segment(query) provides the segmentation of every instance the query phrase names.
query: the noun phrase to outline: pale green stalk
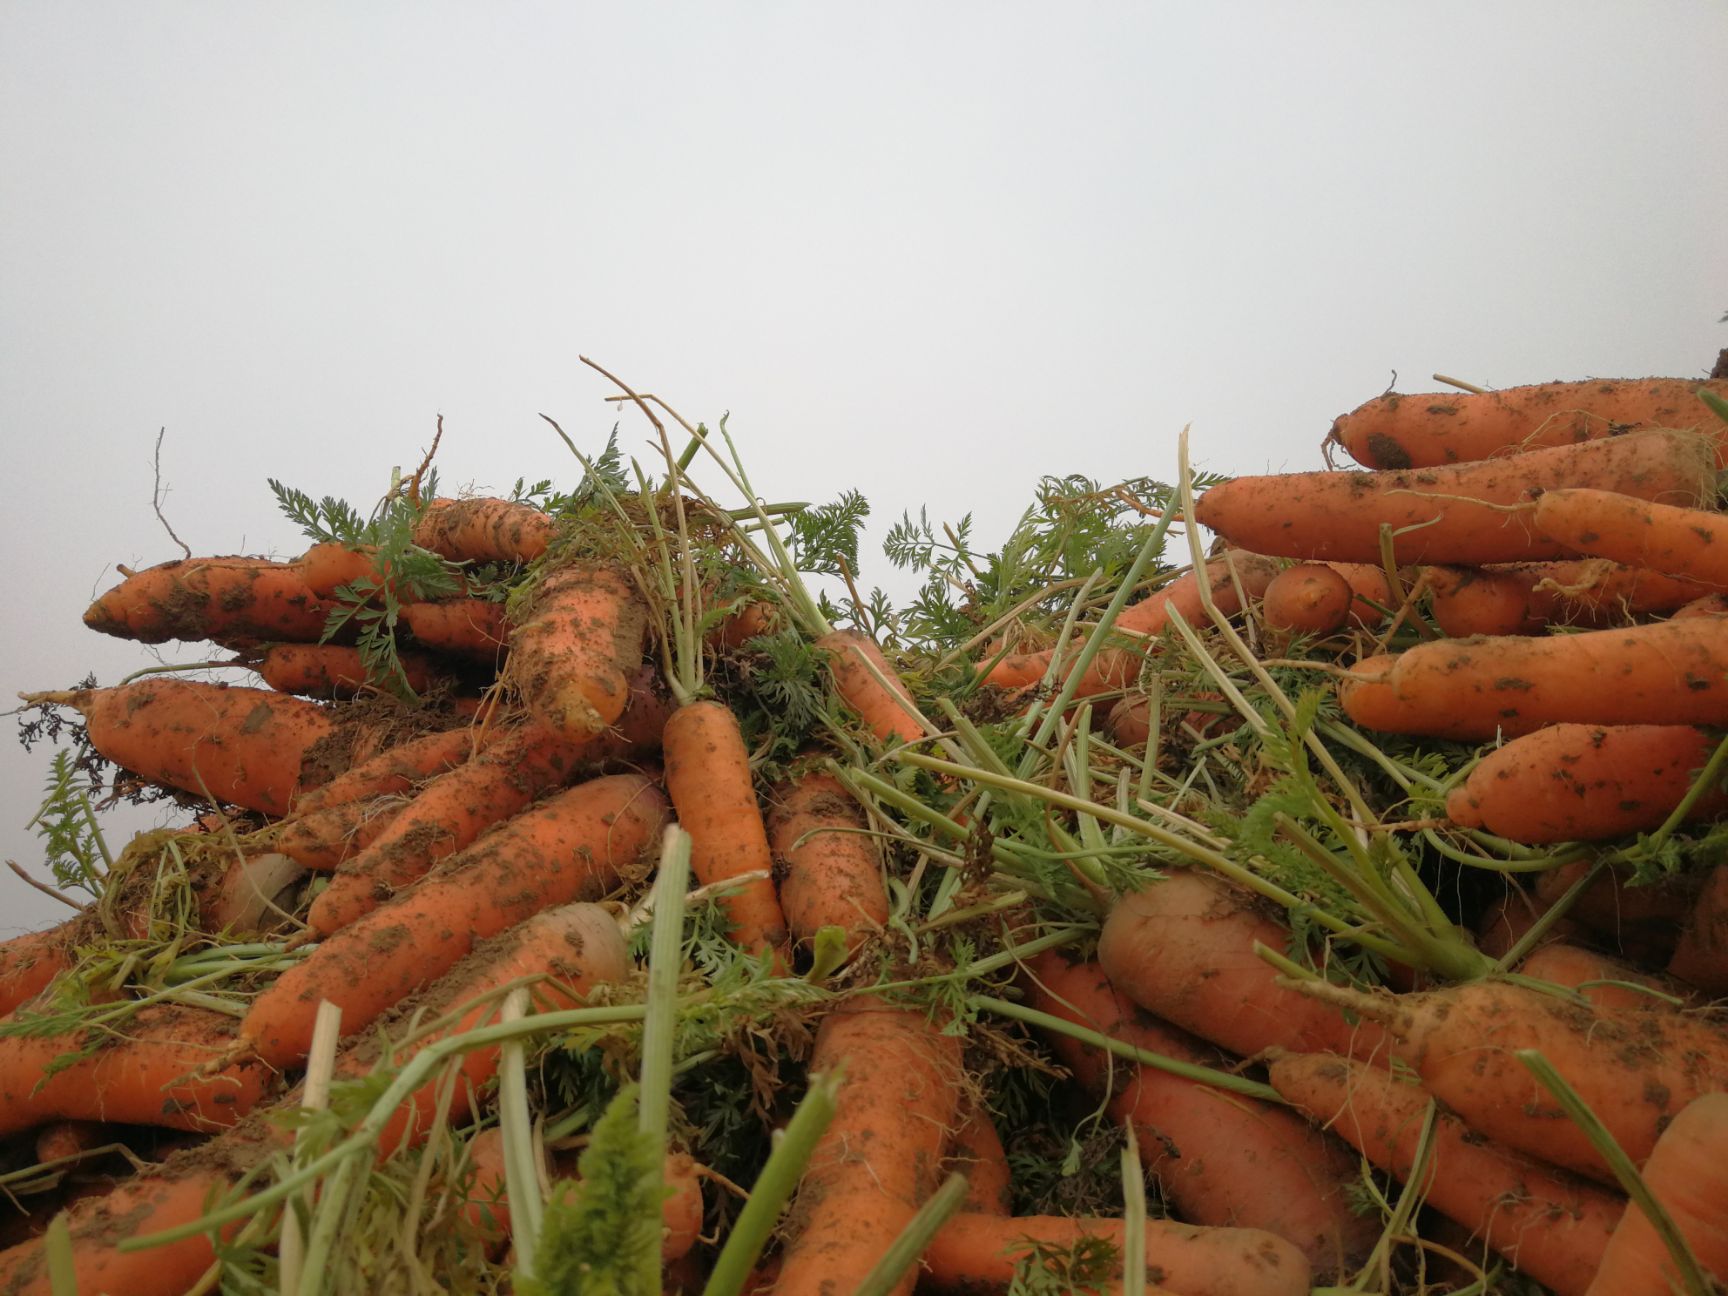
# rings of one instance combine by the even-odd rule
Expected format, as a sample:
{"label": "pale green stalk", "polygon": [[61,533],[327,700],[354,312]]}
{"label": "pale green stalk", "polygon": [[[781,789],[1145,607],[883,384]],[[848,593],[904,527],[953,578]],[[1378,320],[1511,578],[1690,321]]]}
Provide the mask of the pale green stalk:
{"label": "pale green stalk", "polygon": [[44,1239],[44,1252],[52,1296],[80,1296],[75,1269],[75,1255],[66,1210],[60,1210],[54,1215],[49,1224]]}
{"label": "pale green stalk", "polygon": [[[515,1272],[519,1279],[534,1279],[545,1207],[538,1170],[533,1119],[528,1103],[525,1048],[520,1036],[506,1041],[501,1049],[499,1071],[499,1115],[503,1147],[506,1188],[511,1208],[511,1226],[514,1243]],[[528,1013],[529,999],[527,988],[519,986],[506,997],[501,1012],[501,1020],[511,1024],[522,1021]]]}
{"label": "pale green stalk", "polygon": [[1146,1236],[1147,1206],[1144,1173],[1139,1152],[1135,1123],[1129,1120],[1124,1125],[1126,1140],[1121,1155],[1121,1177],[1124,1197],[1122,1266],[1124,1271],[1123,1296],[1146,1296]]}

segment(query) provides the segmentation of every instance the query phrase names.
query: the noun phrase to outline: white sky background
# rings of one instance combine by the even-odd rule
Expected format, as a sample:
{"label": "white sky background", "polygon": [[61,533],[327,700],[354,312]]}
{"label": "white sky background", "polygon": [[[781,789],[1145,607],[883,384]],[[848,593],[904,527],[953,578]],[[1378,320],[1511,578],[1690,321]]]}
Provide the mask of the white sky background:
{"label": "white sky background", "polygon": [[[152,448],[161,427],[165,514],[196,554],[299,553],[307,543],[275,508],[266,477],[368,506],[425,447],[442,412],[444,485],[506,491],[518,476],[574,482],[579,468],[537,415],[544,411],[596,451],[617,418],[634,453],[647,454],[642,420],[615,413],[580,353],[711,424],[724,412],[764,497],[821,501],[860,488],[875,508],[863,580],[901,590],[878,539],[904,509],[950,520],[972,511],[981,548],[996,548],[1043,475],[1173,476],[1178,431],[1191,422],[1196,463],[1227,473],[1316,468],[1330,418],[1385,389],[1430,390],[1435,369],[1494,386],[1582,376],[1702,375],[1728,339],[1728,9],[1710,2],[1493,0],[1484,3],[238,4],[0,2],[0,532],[12,564],[0,659],[6,690],[66,687],[91,670],[106,684],[154,660],[149,649],[86,632],[79,616],[116,573],[179,556],[151,509]],[[39,865],[31,818],[48,764],[0,740],[0,855]],[[0,935],[70,913],[0,872]]]}

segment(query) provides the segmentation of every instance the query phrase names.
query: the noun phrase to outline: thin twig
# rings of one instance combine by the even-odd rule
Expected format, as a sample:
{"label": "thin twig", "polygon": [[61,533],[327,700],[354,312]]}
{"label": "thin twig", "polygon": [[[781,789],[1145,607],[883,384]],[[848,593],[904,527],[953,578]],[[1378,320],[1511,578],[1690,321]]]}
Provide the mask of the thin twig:
{"label": "thin twig", "polygon": [[8,858],[5,863],[17,876],[29,885],[80,912],[84,911],[85,905],[43,882],[30,876],[16,861]]}
{"label": "thin twig", "polygon": [[172,540],[181,548],[186,559],[192,559],[192,551],[176,533],[162,512],[161,505],[162,494],[160,464],[160,452],[165,433],[165,425],[159,431],[155,446],[153,465],[154,469],[153,494],[152,501],[154,511]]}
{"label": "thin twig", "polygon": [[1490,389],[1453,377],[1439,373],[1433,373],[1432,377],[1434,381],[1474,394],[1488,394]]}

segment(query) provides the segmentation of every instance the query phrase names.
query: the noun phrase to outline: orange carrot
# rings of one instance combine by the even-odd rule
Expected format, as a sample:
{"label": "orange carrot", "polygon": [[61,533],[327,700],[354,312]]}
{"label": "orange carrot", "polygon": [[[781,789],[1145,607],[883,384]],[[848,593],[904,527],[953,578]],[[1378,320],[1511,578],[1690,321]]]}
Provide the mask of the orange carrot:
{"label": "orange carrot", "polygon": [[1279,572],[1267,586],[1262,605],[1262,617],[1269,628],[1289,634],[1323,637],[1341,629],[1349,619],[1354,599],[1354,591],[1344,576],[1332,566],[1322,563],[1299,563]]}
{"label": "orange carrot", "polygon": [[413,640],[423,647],[483,662],[495,663],[503,660],[509,633],[504,604],[475,598],[459,598],[446,601],[403,603],[397,614]]}
{"label": "orange carrot", "polygon": [[1237,545],[1259,552],[1295,558],[1371,562],[1381,559],[1381,527],[1391,528],[1395,562],[1473,564],[1561,557],[1576,552],[1537,533],[1524,502],[1531,492],[1585,484],[1689,506],[1705,502],[1715,492],[1711,445],[1695,433],[1648,431],[1607,440],[1525,453],[1481,462],[1400,472],[1313,472],[1238,478],[1208,489],[1196,502],[1195,519]]}
{"label": "orange carrot", "polygon": [[60,972],[71,966],[78,933],[86,927],[78,917],[55,926],[17,936],[0,943],[0,1017],[3,1017],[44,989]]}
{"label": "orange carrot", "polygon": [[[667,819],[665,799],[644,776],[633,775],[601,776],[554,795],[511,818],[443,862],[425,878],[322,941],[308,957],[285,971],[254,999],[239,1032],[268,1064],[282,1070],[300,1063],[309,1052],[319,1002],[326,999],[342,1008],[341,1029],[346,1036],[364,1029],[397,1002],[454,966],[474,945],[548,907],[602,897],[657,839]],[[600,979],[613,979],[618,972],[606,967]],[[595,908],[596,921],[611,921]]]}
{"label": "orange carrot", "polygon": [[[857,1282],[934,1191],[944,1143],[957,1114],[960,1073],[960,1040],[941,1031],[920,1012],[866,1005],[855,1001],[829,1014],[819,1027],[809,1069],[814,1074],[843,1069],[836,1114],[815,1147],[790,1210],[790,1239],[785,1247],[776,1296],[837,1296],[836,1282]],[[895,1296],[909,1296],[916,1273],[894,1285]]]}
{"label": "orange carrot", "polygon": [[[285,693],[317,698],[351,698],[386,683],[371,676],[357,647],[331,643],[317,644],[282,643],[265,649],[256,669],[272,689]],[[411,651],[397,654],[408,686],[417,693],[426,692],[442,679],[448,679],[431,659]]]}
{"label": "orange carrot", "polygon": [[908,744],[922,740],[926,734],[915,716],[910,693],[875,641],[858,630],[836,630],[817,638],[815,646],[829,654],[829,665],[840,700],[864,722],[866,728],[882,742]]}
{"label": "orange carrot", "polygon": [[1612,626],[1646,614],[1671,612],[1707,594],[1708,585],[1598,558],[1469,568],[1439,566],[1426,568],[1426,585],[1431,595],[1430,611],[1437,625],[1449,636],[1536,634],[1549,625]]}
{"label": "orange carrot", "polygon": [[416,545],[454,561],[484,563],[496,561],[529,562],[543,555],[558,532],[557,520],[528,504],[494,498],[434,499],[414,528],[413,540]]}
{"label": "orange carrot", "polygon": [[1348,623],[1360,629],[1373,629],[1385,622],[1389,610],[1393,610],[1393,593],[1391,584],[1383,568],[1377,563],[1354,563],[1337,562],[1328,564],[1345,579],[1353,594]]}
{"label": "orange carrot", "polygon": [[[1591,943],[1602,945],[1638,962],[1656,965],[1665,962],[1674,950],[1678,929],[1693,909],[1701,880],[1695,872],[1683,872],[1640,882],[1627,868],[1604,868],[1571,902],[1566,915],[1591,934]],[[1536,874],[1532,887],[1543,905],[1554,905],[1580,878],[1594,869],[1591,861],[1583,860]]]}
{"label": "orange carrot", "polygon": [[[1144,1162],[1181,1218],[1200,1225],[1228,1225],[1265,1230],[1299,1247],[1320,1279],[1337,1275],[1366,1257],[1379,1233],[1378,1223],[1349,1210],[1349,1188],[1359,1179],[1355,1156],[1283,1108],[1148,1066],[1119,1062],[1071,1037],[1052,1032],[1048,1038],[1055,1053],[1091,1093],[1108,1097],[1111,1117],[1136,1132]],[[1069,962],[1059,951],[1037,956],[1028,967],[1029,1006],[1175,1061],[1222,1069],[1235,1065],[1195,1038],[1128,1004],[1094,962]]]}
{"label": "orange carrot", "polygon": [[[1148,1292],[1165,1291],[1190,1296],[1306,1296],[1310,1289],[1310,1270],[1300,1252],[1282,1239],[1257,1229],[1226,1227],[1203,1227],[1149,1218],[1144,1232]],[[1050,1249],[1073,1249],[1091,1239],[1103,1240],[1119,1258],[1126,1233],[1123,1219],[1050,1216],[998,1216],[962,1211],[944,1223],[924,1255],[925,1281],[933,1291],[978,1295],[1007,1292],[1017,1266],[1039,1246]],[[1106,1290],[1121,1291],[1119,1282]]]}
{"label": "orange carrot", "polygon": [[83,714],[92,747],[105,758],[153,782],[275,816],[284,815],[299,792],[328,779],[329,748],[337,742],[337,726],[330,713],[317,705],[271,691],[155,677],[119,687],[24,695],[26,702],[70,705]]}
{"label": "orange carrot", "polygon": [[109,1127],[103,1122],[88,1120],[60,1120],[43,1125],[37,1132],[34,1145],[36,1161],[41,1163],[73,1157],[115,1140]]}
{"label": "orange carrot", "polygon": [[771,951],[784,961],[788,929],[772,879],[773,857],[754,787],[749,758],[736,715],[726,704],[713,700],[695,700],[677,709],[666,723],[662,739],[666,786],[679,822],[691,837],[691,870],[703,885],[712,885],[758,871],[762,876],[728,892],[721,900],[729,921],[733,940],[751,952]]}
{"label": "orange carrot", "polygon": [[[1168,626],[1171,613],[1176,611],[1189,625],[1198,625],[1206,619],[1201,574],[1191,569],[1175,578],[1148,597],[1123,609],[1111,629],[1118,634],[1150,638],[1158,635]],[[1262,596],[1278,570],[1278,564],[1258,554],[1233,549],[1208,561],[1204,569],[1204,587],[1221,613],[1229,617],[1242,610],[1245,599],[1250,602]],[[1089,696],[1125,686],[1139,669],[1140,654],[1125,649],[1105,647],[1094,658],[1089,672],[1076,683],[1076,696]],[[1015,688],[1038,684],[1046,674],[1055,653],[1050,649],[1005,657],[987,672],[984,682],[998,687]]]}
{"label": "orange carrot", "polygon": [[1705,879],[1680,934],[1667,969],[1670,974],[1714,996],[1728,996],[1728,866],[1717,864]]}
{"label": "orange carrot", "polygon": [[[1518,1156],[1482,1138],[1451,1113],[1439,1111],[1420,1187],[1426,1204],[1478,1234],[1518,1269],[1563,1296],[1582,1296],[1625,1206],[1619,1195]],[[1331,1054],[1283,1054],[1272,1059],[1268,1077],[1281,1094],[1322,1125],[1337,1132],[1379,1168],[1406,1182],[1412,1176],[1429,1095],[1421,1086],[1396,1079],[1390,1072]]]}
{"label": "orange carrot", "polygon": [[1485,459],[1510,452],[1570,444],[1621,434],[1637,428],[1712,428],[1714,419],[1695,393],[1703,387],[1728,398],[1728,383],[1651,378],[1544,383],[1481,393],[1385,394],[1336,419],[1327,440],[1342,445],[1358,463],[1373,469],[1406,469]]}
{"label": "orange carrot", "polygon": [[1536,501],[1531,518],[1539,531],[1567,547],[1628,565],[1701,582],[1708,587],[1698,594],[1728,590],[1728,518],[1716,511],[1656,502],[1603,489],[1577,488],[1545,491]]}
{"label": "orange carrot", "polygon": [[1607,1012],[1512,983],[1481,979],[1441,989],[1392,997],[1368,995],[1321,983],[1305,984],[1308,992],[1383,1022],[1396,1040],[1394,1052],[1420,1076],[1427,1089],[1475,1129],[1517,1151],[1613,1184],[1612,1173],[1580,1129],[1514,1054],[1521,1049],[1537,1049],[1589,1105],[1635,1164],[1647,1158],[1661,1129],[1695,1096],[1728,1086],[1728,1039],[1712,1024],[1678,1012]]}
{"label": "orange carrot", "polygon": [[1165,879],[1123,896],[1106,919],[1099,941],[1097,960],[1116,988],[1152,1013],[1240,1056],[1252,1056],[1275,1044],[1298,1051],[1337,1051],[1365,1057],[1383,1051],[1384,1035],[1372,1024],[1351,1025],[1339,1012],[1278,985],[1278,973],[1252,952],[1256,941],[1283,952],[1293,940],[1288,928],[1261,913],[1251,897],[1198,871],[1172,869]]}
{"label": "orange carrot", "polygon": [[[229,1065],[209,1076],[193,1075],[234,1041],[235,1020],[222,1013],[175,1004],[160,1004],[141,1008],[113,1037],[93,1032],[0,1036],[0,1137],[48,1120],[69,1119],[146,1124],[178,1129],[207,1130],[231,1124],[257,1104],[265,1090],[269,1073],[262,1067],[247,1063]],[[88,1048],[89,1054],[47,1077],[51,1063]]]}
{"label": "orange carrot", "polygon": [[960,1173],[968,1179],[968,1189],[962,1209],[998,1215],[1011,1215],[1013,1199],[1011,1173],[1006,1151],[988,1110],[980,1101],[965,1102],[959,1122],[951,1137],[944,1163],[944,1173]]}
{"label": "orange carrot", "polygon": [[[1642,1172],[1644,1181],[1686,1242],[1700,1268],[1720,1286],[1728,1286],[1728,1155],[1728,1093],[1720,1092],[1699,1097],[1682,1110],[1664,1130]],[[1666,1296],[1682,1288],[1679,1268],[1646,1214],[1636,1203],[1629,1205],[1620,1224],[1611,1237],[1594,1280],[1584,1296]]]}
{"label": "orange carrot", "polygon": [[[1447,813],[1454,823],[1529,844],[1612,838],[1657,828],[1683,799],[1721,738],[1718,734],[1692,726],[1555,724],[1517,738],[1485,756],[1447,797]],[[1698,799],[1688,816],[1692,819],[1712,818],[1728,812],[1728,792],[1714,791]]]}
{"label": "orange carrot", "polygon": [[1678,982],[1644,972],[1616,958],[1563,941],[1553,941],[1539,948],[1524,959],[1517,970],[1524,975],[1576,990],[1596,1008],[1607,1011],[1663,1011],[1673,1006],[1664,996],[1685,1001],[1698,997]]}
{"label": "orange carrot", "polygon": [[848,948],[855,951],[868,934],[885,929],[890,908],[877,851],[860,807],[841,783],[831,775],[813,768],[776,786],[770,797],[768,832],[779,888],[779,899],[791,937],[798,943],[810,943],[821,928],[836,925],[846,930]]}
{"label": "orange carrot", "polygon": [[[1484,910],[1475,923],[1476,942],[1479,949],[1490,958],[1499,959],[1508,953],[1546,911],[1548,905],[1517,886],[1509,885],[1501,896]],[[1585,928],[1574,920],[1564,916],[1554,921],[1546,930],[1543,941],[1575,941],[1588,938]]]}
{"label": "orange carrot", "polygon": [[1684,618],[1728,615],[1728,594],[1707,594],[1686,603],[1674,611],[1673,618]]}
{"label": "orange carrot", "polygon": [[511,634],[509,671],[532,715],[570,740],[588,739],[618,721],[629,699],[629,681],[642,663],[647,629],[646,609],[623,573],[610,567],[577,565],[556,570],[539,585],[533,604]]}
{"label": "orange carrot", "polygon": [[1728,634],[1714,617],[1690,619],[1540,638],[1501,636],[1422,643],[1396,656],[1362,659],[1339,691],[1344,711],[1360,726],[1385,731],[1478,741],[1529,733],[1547,725],[1569,722],[1602,725],[1656,724],[1728,726]]}
{"label": "orange carrot", "polygon": [[100,632],[145,643],[214,639],[227,644],[275,640],[317,642],[334,605],[318,597],[293,565],[252,558],[216,557],[175,560],[132,574],[96,600],[84,614],[85,625]]}

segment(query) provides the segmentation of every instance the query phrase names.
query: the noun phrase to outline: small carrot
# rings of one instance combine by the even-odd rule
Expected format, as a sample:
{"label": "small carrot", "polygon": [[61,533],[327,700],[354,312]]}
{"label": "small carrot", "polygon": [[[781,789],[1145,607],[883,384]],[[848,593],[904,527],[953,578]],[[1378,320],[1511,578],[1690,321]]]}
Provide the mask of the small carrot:
{"label": "small carrot", "polygon": [[520,690],[529,711],[546,726],[573,741],[590,738],[618,721],[630,696],[629,681],[642,663],[647,629],[646,608],[622,572],[604,565],[574,565],[557,570],[542,581],[530,606],[511,634],[508,676]]}
{"label": "small carrot", "polygon": [[543,555],[558,533],[557,520],[528,504],[493,498],[438,499],[431,502],[413,530],[413,543],[451,560],[484,563],[497,561],[529,562]]}
{"label": "small carrot", "polygon": [[212,639],[227,644],[267,641],[317,642],[335,605],[317,596],[294,565],[253,558],[216,557],[175,560],[134,573],[97,599],[84,614],[84,624],[98,632],[147,643]]}
{"label": "small carrot", "polygon": [[[269,686],[279,692],[321,699],[350,698],[379,687],[380,681],[372,677],[358,648],[334,643],[313,644],[285,643],[266,647],[255,668]],[[417,693],[424,693],[448,678],[430,658],[410,651],[397,653],[407,685]]]}
{"label": "small carrot", "polygon": [[[815,1146],[791,1208],[789,1240],[783,1251],[777,1296],[835,1296],[864,1275],[934,1190],[947,1130],[954,1124],[959,1105],[960,1043],[916,1011],[849,1004],[823,1018],[809,1064],[812,1074],[842,1070],[836,1114]],[[910,1296],[916,1273],[894,1285],[895,1296]]]}
{"label": "small carrot", "polygon": [[112,1141],[112,1132],[106,1124],[99,1121],[74,1119],[54,1121],[40,1127],[36,1133],[34,1151],[37,1162],[42,1163],[74,1157]]}
{"label": "small carrot", "polygon": [[829,666],[840,700],[863,721],[867,729],[882,743],[915,743],[926,737],[906,686],[873,639],[857,630],[836,630],[816,638],[815,646],[829,654]]}
{"label": "small carrot", "polygon": [[1341,629],[1349,619],[1354,599],[1354,591],[1344,575],[1325,563],[1298,563],[1281,571],[1268,583],[1262,603],[1262,618],[1269,628],[1286,634],[1324,637]]}
{"label": "small carrot", "polygon": [[[308,957],[288,969],[254,998],[239,1032],[273,1068],[284,1069],[299,1064],[308,1055],[319,1004],[325,999],[341,1007],[344,1035],[363,1030],[396,1003],[451,968],[480,942],[548,907],[602,897],[657,839],[667,817],[665,798],[642,775],[613,775],[592,779],[549,797],[503,823],[387,902],[325,938]],[[619,972],[607,966],[596,975],[613,980]]]}
{"label": "small carrot", "polygon": [[475,598],[458,598],[446,601],[430,602],[417,601],[401,604],[397,615],[413,640],[422,647],[482,662],[497,663],[503,660],[510,633],[504,604]]}
{"label": "small carrot", "polygon": [[1343,446],[1355,461],[1371,469],[1409,469],[1486,459],[1512,452],[1567,445],[1644,428],[1711,428],[1715,421],[1696,394],[1701,387],[1728,397],[1728,383],[1649,378],[1545,383],[1479,393],[1385,394],[1336,419],[1327,441]]}
{"label": "small carrot", "polygon": [[1498,636],[1422,643],[1397,655],[1361,659],[1339,690],[1343,710],[1360,726],[1384,731],[1477,741],[1525,734],[1548,725],[1567,722],[1603,725],[1655,724],[1728,726],[1728,635],[1714,617],[1688,619],[1546,637]]}
{"label": "small carrot", "polygon": [[1703,583],[1697,594],[1728,591],[1728,516],[1712,510],[1656,502],[1608,490],[1577,488],[1546,491],[1536,500],[1531,518],[1539,531],[1567,547],[1621,563]]}
{"label": "small carrot", "polygon": [[1728,996],[1728,866],[1717,864],[1706,876],[1682,928],[1667,969],[1670,974],[1714,996]]}
{"label": "small carrot", "polygon": [[[1461,827],[1479,828],[1524,844],[1598,840],[1651,830],[1663,823],[1684,798],[1721,739],[1718,733],[1688,725],[1597,725],[1561,723],[1513,739],[1484,757],[1447,797],[1447,815]],[[1714,818],[1728,812],[1728,792],[1715,790],[1698,799],[1689,812],[1690,819]]]}
{"label": "small carrot", "polygon": [[[1419,1189],[1426,1204],[1476,1233],[1524,1274],[1562,1296],[1582,1296],[1624,1208],[1624,1199],[1612,1192],[1518,1156],[1482,1138],[1451,1112],[1438,1111]],[[1278,1091],[1319,1124],[1338,1133],[1379,1168],[1406,1182],[1416,1171],[1416,1157],[1430,1095],[1421,1086],[1401,1080],[1388,1071],[1333,1054],[1288,1054],[1274,1055],[1267,1074]]]}
{"label": "small carrot", "polygon": [[[1699,1096],[1678,1113],[1661,1135],[1642,1171],[1643,1180],[1685,1241],[1701,1270],[1719,1286],[1728,1286],[1728,1160],[1728,1091]],[[1633,1202],[1609,1240],[1599,1268],[1584,1296],[1666,1296],[1682,1287],[1680,1269],[1644,1210]]]}
{"label": "small carrot", "polygon": [[1694,433],[1648,431],[1610,439],[1446,467],[1366,473],[1316,472],[1236,478],[1206,490],[1196,502],[1195,520],[1242,548],[1285,557],[1370,563],[1381,559],[1381,528],[1390,528],[1396,562],[1476,564],[1569,556],[1576,551],[1539,535],[1524,503],[1532,492],[1587,485],[1688,506],[1702,503],[1714,493],[1711,444]]}
{"label": "small carrot", "polygon": [[768,835],[779,885],[779,898],[789,933],[795,942],[810,943],[822,927],[839,926],[847,932],[848,949],[855,950],[868,934],[884,930],[891,912],[879,857],[859,804],[835,777],[814,768],[777,785],[769,795]]}
{"label": "small carrot", "polygon": [[1240,1056],[1252,1056],[1275,1044],[1298,1051],[1333,1051],[1367,1056],[1383,1050],[1384,1036],[1372,1023],[1352,1025],[1337,1011],[1278,985],[1278,973],[1252,951],[1256,941],[1282,952],[1293,940],[1288,928],[1261,913],[1249,896],[1194,870],[1171,869],[1165,878],[1120,898],[1105,921],[1098,945],[1098,962],[1114,987],[1149,1011]]}

